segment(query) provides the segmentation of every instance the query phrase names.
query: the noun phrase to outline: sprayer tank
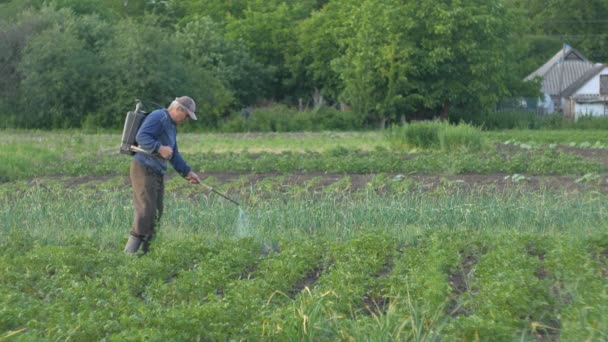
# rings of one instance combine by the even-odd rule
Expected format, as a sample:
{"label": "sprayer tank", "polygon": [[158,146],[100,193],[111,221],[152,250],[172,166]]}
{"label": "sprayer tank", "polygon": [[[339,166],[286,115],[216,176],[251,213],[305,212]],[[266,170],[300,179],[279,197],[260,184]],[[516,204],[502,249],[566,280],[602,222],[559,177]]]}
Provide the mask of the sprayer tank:
{"label": "sprayer tank", "polygon": [[127,113],[123,130],[121,142],[120,153],[132,155],[136,152],[131,151],[131,146],[133,145],[137,146],[136,139],[137,132],[142,123],[146,116],[146,113],[141,110],[141,104],[137,103],[135,111],[130,111]]}

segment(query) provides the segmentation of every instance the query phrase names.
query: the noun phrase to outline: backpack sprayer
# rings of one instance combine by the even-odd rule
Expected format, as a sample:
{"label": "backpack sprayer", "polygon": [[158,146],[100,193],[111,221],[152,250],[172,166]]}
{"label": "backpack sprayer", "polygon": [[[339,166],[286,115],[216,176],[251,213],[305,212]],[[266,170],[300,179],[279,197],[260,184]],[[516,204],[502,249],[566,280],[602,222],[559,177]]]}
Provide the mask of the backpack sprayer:
{"label": "backpack sprayer", "polygon": [[[140,147],[138,145],[136,141],[136,135],[144,120],[149,113],[142,110],[142,102],[146,102],[136,99],[136,106],[134,111],[129,111],[126,116],[121,140],[120,153],[129,155],[133,155],[137,152],[149,155],[161,160],[166,160],[159,155],[160,154],[147,151]],[[223,194],[212,187],[203,183],[199,183],[208,190],[215,193],[220,196],[240,207],[239,203]],[[149,102],[159,107],[163,107],[155,103]]]}
{"label": "backpack sprayer", "polygon": [[136,107],[134,111],[129,111],[126,116],[122,134],[121,144],[120,149],[120,153],[129,155],[133,155],[137,152],[145,152],[144,150],[138,147],[136,140],[136,136],[139,129],[145,118],[149,113],[142,110],[142,101],[136,98]]}

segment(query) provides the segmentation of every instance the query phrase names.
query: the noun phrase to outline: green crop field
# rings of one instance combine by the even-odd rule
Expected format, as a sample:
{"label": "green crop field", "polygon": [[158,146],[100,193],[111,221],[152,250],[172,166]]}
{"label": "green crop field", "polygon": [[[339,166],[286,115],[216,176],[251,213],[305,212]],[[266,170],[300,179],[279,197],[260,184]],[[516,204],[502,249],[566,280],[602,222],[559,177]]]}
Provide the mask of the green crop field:
{"label": "green crop field", "polygon": [[180,149],[204,182],[241,203],[240,208],[199,186],[189,185],[172,171],[166,177],[165,212],[150,254],[133,258],[122,253],[133,215],[128,174],[129,157],[118,154],[119,134],[87,134],[77,131],[56,132],[2,131],[0,135],[0,288],[0,340],[17,341],[61,340],[160,341],[272,340],[341,341],[600,341],[608,339],[608,139],[603,131],[521,131],[483,132],[484,146],[478,151],[413,148],[395,149],[382,133],[179,134]]}

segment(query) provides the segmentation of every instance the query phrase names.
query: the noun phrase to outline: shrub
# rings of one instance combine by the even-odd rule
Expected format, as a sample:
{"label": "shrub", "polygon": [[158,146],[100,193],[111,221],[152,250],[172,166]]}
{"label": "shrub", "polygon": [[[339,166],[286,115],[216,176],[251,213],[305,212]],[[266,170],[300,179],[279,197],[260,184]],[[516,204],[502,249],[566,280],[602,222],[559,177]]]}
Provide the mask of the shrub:
{"label": "shrub", "polygon": [[482,120],[483,128],[490,130],[513,129],[529,129],[538,128],[539,119],[535,112],[525,111],[518,111],[515,110],[511,111],[506,111],[494,112],[488,113]]}
{"label": "shrub", "polygon": [[317,110],[311,111],[299,111],[284,105],[275,105],[268,107],[255,109],[247,119],[239,114],[235,114],[220,126],[220,130],[224,132],[287,132],[336,130],[341,131],[356,130],[361,128],[363,124],[363,117],[356,113],[351,111],[341,111],[331,107],[323,107]]}
{"label": "shrub", "polygon": [[452,151],[462,149],[470,151],[478,151],[482,149],[483,145],[483,141],[480,130],[472,125],[461,123],[457,125],[436,121],[429,121],[410,124],[405,126],[393,126],[387,132],[386,136],[390,144],[393,149],[411,148],[436,149],[440,149],[444,151]]}
{"label": "shrub", "polygon": [[608,117],[607,117],[580,116],[576,122],[572,122],[568,123],[574,128],[579,129],[608,129]]}
{"label": "shrub", "polygon": [[455,125],[444,125],[439,131],[439,138],[440,146],[443,151],[452,151],[462,149],[469,151],[480,151],[483,145],[481,133],[479,129],[468,124],[462,124]]}
{"label": "shrub", "polygon": [[444,125],[437,121],[429,121],[427,122],[420,122],[402,126],[392,126],[388,131],[388,138],[391,146],[396,149],[407,147],[412,148],[440,148],[439,135],[439,129]]}
{"label": "shrub", "polygon": [[518,129],[608,129],[608,117],[580,116],[576,122],[568,118],[561,114],[557,113],[541,116],[529,111],[503,111],[486,114],[484,118],[480,122],[484,129],[491,130]]}
{"label": "shrub", "polygon": [[283,105],[275,105],[270,107],[255,110],[247,120],[248,128],[250,131],[269,132],[284,132],[289,131],[289,120],[297,115],[298,112]]}
{"label": "shrub", "polygon": [[356,130],[361,128],[363,124],[363,117],[355,112],[353,111],[341,111],[332,107],[324,107],[312,112],[312,117],[313,125],[315,125],[315,130]]}

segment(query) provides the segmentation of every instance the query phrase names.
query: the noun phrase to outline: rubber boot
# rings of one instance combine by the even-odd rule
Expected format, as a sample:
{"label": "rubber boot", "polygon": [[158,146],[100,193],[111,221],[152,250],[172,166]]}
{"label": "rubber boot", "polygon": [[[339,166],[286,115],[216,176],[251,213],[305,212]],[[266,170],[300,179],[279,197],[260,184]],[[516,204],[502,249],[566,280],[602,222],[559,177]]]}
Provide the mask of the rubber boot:
{"label": "rubber boot", "polygon": [[129,238],[127,242],[125,247],[124,252],[130,254],[135,254],[138,250],[142,242],[140,238],[130,235],[129,234]]}
{"label": "rubber boot", "polygon": [[152,241],[152,236],[146,236],[142,238],[142,246],[141,248],[144,255],[148,253],[150,249],[151,239]]}

